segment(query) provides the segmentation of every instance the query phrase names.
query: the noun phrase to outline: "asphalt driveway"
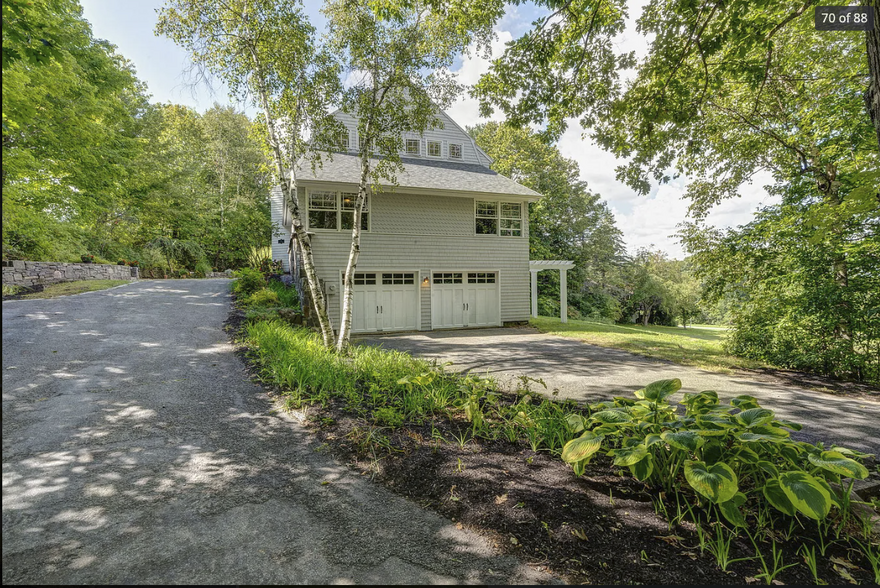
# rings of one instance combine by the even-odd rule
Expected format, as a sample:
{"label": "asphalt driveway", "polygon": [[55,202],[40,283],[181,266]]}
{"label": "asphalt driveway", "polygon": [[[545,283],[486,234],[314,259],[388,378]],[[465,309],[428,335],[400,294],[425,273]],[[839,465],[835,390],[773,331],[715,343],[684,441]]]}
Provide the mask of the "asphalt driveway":
{"label": "asphalt driveway", "polygon": [[715,373],[636,355],[623,351],[586,344],[574,339],[543,334],[532,328],[508,328],[429,332],[358,338],[358,342],[405,351],[443,363],[452,362],[448,369],[492,374],[508,388],[516,388],[518,375],[542,379],[548,388],[531,382],[532,390],[549,394],[558,389],[558,397],[594,402],[620,395],[627,395],[653,381],[670,378],[681,378],[683,385],[682,392],[716,391],[723,401],[743,393],[757,397],[765,408],[773,409],[780,417],[805,425],[805,430],[794,436],[813,442],[821,440],[869,452],[880,452],[880,403],[828,395],[745,374],[731,375]]}
{"label": "asphalt driveway", "polygon": [[222,329],[230,303],[227,280],[144,281],[109,290],[56,299],[3,302],[3,418],[2,563],[4,584],[196,583],[201,584],[330,583],[533,583],[548,579],[511,558],[496,555],[486,541],[352,473],[313,442],[293,416],[273,412],[272,400],[251,381]]}

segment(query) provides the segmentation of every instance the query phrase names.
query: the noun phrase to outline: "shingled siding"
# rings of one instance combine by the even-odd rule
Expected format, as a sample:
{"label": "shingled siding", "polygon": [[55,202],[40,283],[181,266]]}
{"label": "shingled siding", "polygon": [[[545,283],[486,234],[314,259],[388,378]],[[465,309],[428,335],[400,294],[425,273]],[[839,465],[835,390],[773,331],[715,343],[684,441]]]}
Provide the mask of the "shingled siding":
{"label": "shingled siding", "polygon": [[[270,197],[270,203],[271,221],[275,226],[271,240],[272,258],[275,260],[282,260],[283,266],[283,271],[289,271],[288,248],[288,240],[290,236],[289,228],[285,228],[282,221],[283,215],[283,197],[280,186],[277,186],[272,189]],[[283,240],[283,243],[278,243],[279,240]]]}
{"label": "shingled siding", "polygon": [[[402,235],[363,233],[357,271],[378,271],[387,270],[420,272],[421,312],[422,329],[430,329],[430,286],[421,285],[421,280],[434,271],[498,271],[501,302],[500,317],[503,322],[529,320],[529,251],[527,238],[515,238],[464,236],[449,237],[438,235]],[[349,233],[319,232],[312,237],[314,257],[319,277],[328,284],[336,283],[337,293],[329,296],[329,312],[334,325],[339,325],[341,282],[340,273],[347,263],[350,238]]]}
{"label": "shingled siding", "polygon": [[56,283],[83,280],[105,279],[114,280],[138,280],[138,268],[118,265],[22,261],[3,262],[2,273],[2,284],[29,287],[37,285],[47,285]]}
{"label": "shingled siding", "polygon": [[413,195],[390,193],[381,193],[374,196],[372,204],[370,230],[374,233],[397,234],[433,234],[455,236],[474,236],[474,200],[469,198]]}

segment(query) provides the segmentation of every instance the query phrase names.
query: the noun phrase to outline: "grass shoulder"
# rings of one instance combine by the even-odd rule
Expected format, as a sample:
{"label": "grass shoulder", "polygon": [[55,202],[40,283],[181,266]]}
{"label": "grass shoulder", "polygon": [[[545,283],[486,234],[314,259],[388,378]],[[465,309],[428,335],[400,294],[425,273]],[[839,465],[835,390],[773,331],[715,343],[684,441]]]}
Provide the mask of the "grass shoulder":
{"label": "grass shoulder", "polygon": [[46,299],[72,295],[95,291],[103,290],[130,283],[128,280],[81,280],[83,281],[64,282],[45,286],[41,291],[22,294],[20,299]]}
{"label": "grass shoulder", "polygon": [[594,345],[618,349],[649,357],[662,359],[711,371],[728,373],[736,369],[754,369],[770,367],[760,362],[728,354],[723,350],[723,340],[726,333],[726,328],[710,325],[700,325],[686,328],[674,327],[608,324],[593,321],[573,320],[563,323],[557,318],[539,317],[530,320],[530,324],[544,333],[573,338]]}

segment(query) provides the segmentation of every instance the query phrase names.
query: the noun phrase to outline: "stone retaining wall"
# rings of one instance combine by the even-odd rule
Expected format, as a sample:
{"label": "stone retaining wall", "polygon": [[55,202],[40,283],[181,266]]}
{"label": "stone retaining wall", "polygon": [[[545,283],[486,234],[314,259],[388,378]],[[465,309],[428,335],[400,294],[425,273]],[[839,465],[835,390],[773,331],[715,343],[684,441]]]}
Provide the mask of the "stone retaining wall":
{"label": "stone retaining wall", "polygon": [[207,272],[205,276],[207,278],[232,278],[232,270],[228,270],[224,272]]}
{"label": "stone retaining wall", "polygon": [[117,265],[50,262],[16,261],[2,261],[2,284],[27,287],[82,280],[108,279],[113,280],[137,280],[139,276],[137,267]]}

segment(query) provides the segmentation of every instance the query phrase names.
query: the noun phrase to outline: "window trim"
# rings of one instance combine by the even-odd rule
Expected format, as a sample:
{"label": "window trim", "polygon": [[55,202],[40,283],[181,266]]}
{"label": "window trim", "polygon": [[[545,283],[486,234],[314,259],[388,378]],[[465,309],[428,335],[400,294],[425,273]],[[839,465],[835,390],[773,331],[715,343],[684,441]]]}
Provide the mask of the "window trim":
{"label": "window trim", "polygon": [[[521,201],[499,200],[486,200],[474,198],[474,235],[478,237],[491,237],[493,233],[478,233],[476,227],[476,221],[480,218],[485,219],[494,218],[496,225],[496,229],[494,236],[498,237],[515,238],[523,238],[526,234],[525,229],[524,210],[526,208]],[[491,217],[487,215],[478,215],[478,203],[490,203],[495,205],[495,216]],[[513,205],[518,205],[520,213],[518,218],[502,215],[502,209],[504,204]],[[520,225],[519,229],[501,228],[502,220],[518,220]],[[519,234],[505,234],[501,231],[515,231],[518,230]]]}
{"label": "window trim", "polygon": [[[442,158],[443,156],[442,141],[426,140],[426,153],[428,157],[437,158]],[[436,155],[431,154],[431,145],[434,144],[438,146],[439,153]]]}
{"label": "window trim", "polygon": [[[463,144],[457,143],[448,143],[449,155],[449,159],[463,160]],[[458,155],[453,155],[453,149],[455,146],[458,150]]]}
{"label": "window trim", "polygon": [[[306,230],[310,231],[331,232],[347,232],[351,230],[342,228],[342,215],[348,213],[352,213],[354,208],[348,209],[343,207],[342,194],[357,194],[347,190],[318,189],[306,188],[305,194],[306,206]],[[336,229],[328,228],[312,227],[309,216],[312,211],[336,212]],[[335,209],[312,209],[311,204],[311,196],[312,192],[321,193],[335,193],[336,197],[336,205]],[[366,197],[365,206],[362,212],[367,215],[367,227],[361,229],[361,232],[371,232],[372,224],[371,203],[372,195],[367,192]]]}
{"label": "window trim", "polygon": [[[404,154],[411,156],[421,156],[421,139],[405,138],[404,141]],[[415,151],[410,151],[409,147],[411,142],[415,144]]]}

